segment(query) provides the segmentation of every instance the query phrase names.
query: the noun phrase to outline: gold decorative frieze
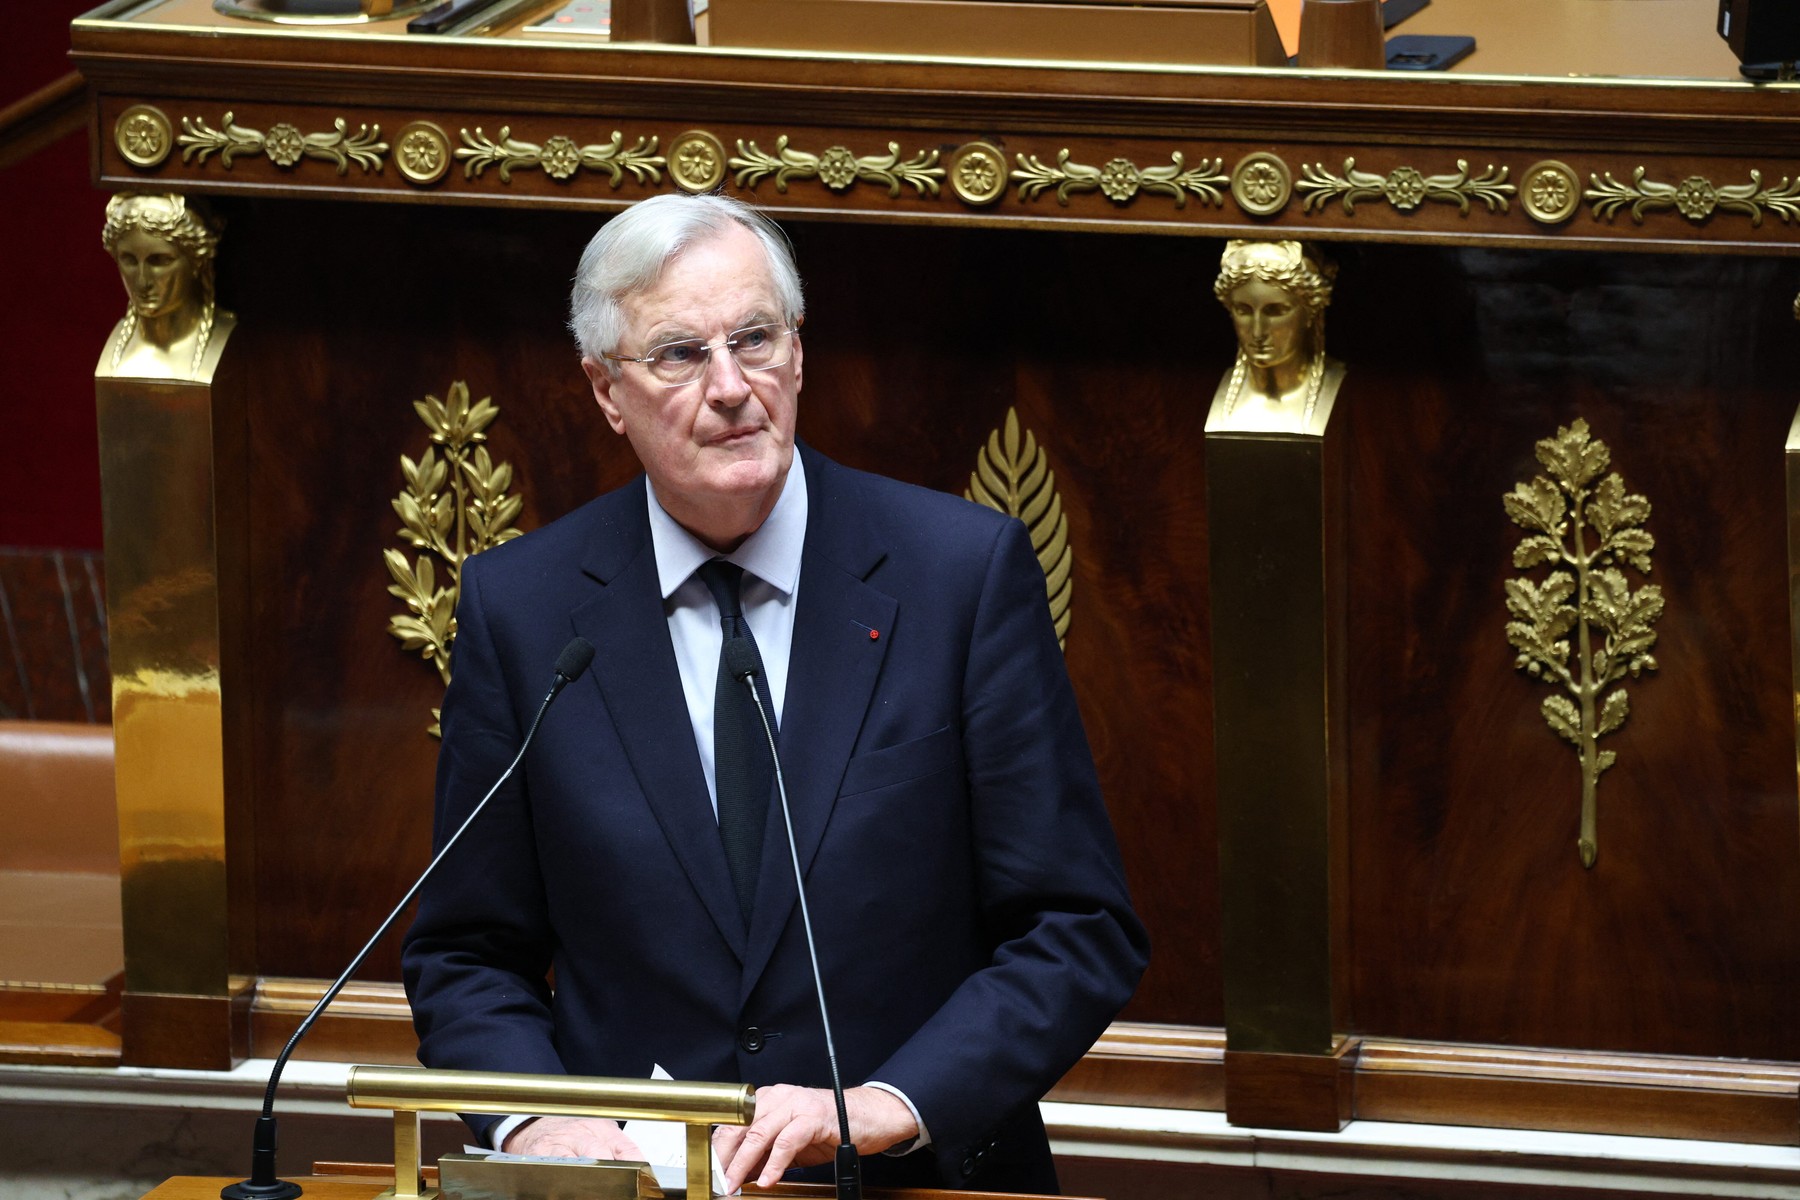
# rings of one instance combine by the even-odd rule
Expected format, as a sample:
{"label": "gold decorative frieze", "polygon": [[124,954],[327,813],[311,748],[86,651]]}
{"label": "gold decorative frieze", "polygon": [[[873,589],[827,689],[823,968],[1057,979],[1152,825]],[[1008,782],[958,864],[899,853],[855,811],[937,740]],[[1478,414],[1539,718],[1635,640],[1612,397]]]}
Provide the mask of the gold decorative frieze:
{"label": "gold decorative frieze", "polygon": [[998,147],[986,142],[976,141],[963,145],[952,156],[949,173],[952,190],[959,199],[972,206],[984,206],[995,202],[1003,196],[1008,182],[1004,154]]}
{"label": "gold decorative frieze", "polygon": [[429,186],[444,178],[450,167],[452,154],[449,139],[444,130],[433,122],[416,121],[402,129],[395,143],[395,162],[401,174],[407,181],[420,186]]}
{"label": "gold decorative frieze", "polygon": [[380,140],[380,125],[360,125],[353,135],[343,117],[333,120],[333,133],[304,133],[290,122],[277,122],[265,132],[236,124],[233,112],[226,112],[218,130],[211,127],[203,119],[182,117],[182,133],[176,140],[182,147],[183,162],[205,163],[216,151],[221,166],[229,171],[236,155],[261,153],[278,167],[291,168],[305,158],[334,163],[339,175],[345,175],[352,161],[366,172],[381,170],[388,145]]}
{"label": "gold decorative frieze", "polygon": [[1580,181],[1573,169],[1560,161],[1546,160],[1534,164],[1525,170],[1521,185],[1521,203],[1528,216],[1542,224],[1557,224],[1567,220],[1578,210],[1581,198]]}
{"label": "gold decorative frieze", "polygon": [[1515,667],[1560,689],[1542,702],[1541,711],[1550,728],[1577,748],[1583,775],[1578,850],[1583,867],[1592,867],[1597,857],[1597,783],[1617,758],[1615,750],[1599,751],[1598,739],[1621,728],[1629,713],[1629,696],[1623,687],[1608,691],[1623,678],[1656,669],[1654,624],[1663,613],[1664,601],[1658,585],[1630,588],[1623,566],[1648,576],[1655,540],[1644,527],[1652,508],[1645,496],[1627,493],[1619,473],[1607,474],[1611,453],[1579,419],[1536,445],[1536,457],[1548,473],[1518,485],[1503,498],[1506,514],[1529,533],[1514,549],[1513,564],[1521,570],[1546,565],[1551,569],[1541,582],[1524,576],[1506,581],[1507,639],[1517,652]]}
{"label": "gold decorative frieze", "polygon": [[158,167],[167,159],[174,146],[172,125],[165,113],[155,106],[139,104],[126,109],[115,122],[114,133],[115,145],[121,156],[134,166],[146,169]]}
{"label": "gold decorative frieze", "polygon": [[1279,212],[1289,203],[1293,192],[1292,174],[1284,160],[1271,152],[1256,152],[1242,158],[1233,169],[1230,179],[1231,194],[1240,208],[1254,216],[1269,216]]}
{"label": "gold decorative frieze", "polygon": [[[466,382],[454,381],[443,400],[429,395],[413,407],[430,432],[430,443],[417,464],[403,454],[399,464],[407,487],[390,503],[403,524],[397,536],[419,554],[411,561],[400,550],[388,549],[382,555],[392,580],[388,591],[405,604],[406,612],[392,616],[387,630],[408,650],[434,665],[446,687],[450,680],[450,651],[456,635],[455,614],[463,565],[469,557],[521,535],[512,525],[522,510],[522,497],[507,494],[514,474],[510,463],[494,463],[485,445],[486,431],[500,412],[488,397],[472,404]],[[438,587],[436,560],[447,567],[449,586]],[[436,709],[429,732],[437,737]]]}
{"label": "gold decorative frieze", "polygon": [[1016,155],[1017,168],[1011,174],[1011,180],[1019,184],[1019,200],[1031,200],[1054,186],[1059,204],[1067,206],[1069,194],[1097,190],[1120,206],[1132,200],[1140,191],[1173,197],[1177,208],[1184,208],[1191,193],[1204,203],[1216,207],[1223,206],[1223,191],[1230,179],[1222,172],[1223,158],[1201,159],[1195,167],[1188,168],[1180,151],[1171,153],[1171,165],[1140,168],[1128,159],[1116,158],[1099,167],[1071,162],[1071,151],[1059,150],[1054,167],[1046,164],[1034,155]]}
{"label": "gold decorative frieze", "polygon": [[755,141],[737,140],[737,153],[728,162],[739,187],[750,187],[772,175],[778,192],[785,193],[790,180],[817,178],[833,191],[844,192],[859,181],[886,185],[891,199],[899,197],[902,183],[911,185],[919,195],[937,196],[946,170],[937,165],[940,156],[938,150],[920,151],[903,163],[898,142],[888,142],[888,155],[859,157],[841,145],[833,145],[818,155],[790,148],[788,135],[778,136],[773,154],[762,151]]}
{"label": "gold decorative frieze", "polygon": [[612,187],[619,187],[627,170],[638,183],[660,183],[667,159],[657,154],[658,138],[639,138],[633,148],[625,149],[621,132],[615,130],[607,143],[581,145],[568,136],[553,135],[541,144],[511,138],[510,126],[501,126],[496,140],[488,138],[481,127],[459,130],[463,145],[454,151],[455,158],[464,162],[465,178],[478,178],[488,167],[497,167],[501,183],[510,183],[513,169],[541,168],[552,179],[564,183],[583,169],[608,173]]}
{"label": "gold decorative frieze", "polygon": [[1467,216],[1472,200],[1481,200],[1490,211],[1506,212],[1516,187],[1508,182],[1509,168],[1489,165],[1481,176],[1471,176],[1467,160],[1457,159],[1458,173],[1426,176],[1412,166],[1396,167],[1385,176],[1355,169],[1355,157],[1347,157],[1341,175],[1332,174],[1322,163],[1304,164],[1298,188],[1303,197],[1303,210],[1309,214],[1318,212],[1333,199],[1341,198],[1346,215],[1354,215],[1356,203],[1381,198],[1400,211],[1411,211],[1427,200],[1458,204],[1460,214]]}
{"label": "gold decorative frieze", "polygon": [[720,139],[705,130],[690,130],[679,135],[672,141],[669,156],[671,177],[678,187],[691,193],[702,193],[714,190],[722,183],[726,172],[727,153]]}
{"label": "gold decorative frieze", "polygon": [[1020,519],[1025,524],[1045,575],[1048,605],[1060,645],[1064,643],[1071,619],[1072,579],[1072,550],[1069,544],[1067,522],[1047,457],[1030,431],[1021,429],[1015,408],[1009,408],[1002,426],[991,433],[980,452],[964,497]]}
{"label": "gold decorative frieze", "polygon": [[1691,176],[1676,185],[1646,179],[1647,169],[1641,166],[1634,170],[1629,183],[1618,182],[1609,171],[1603,178],[1590,174],[1590,185],[1583,197],[1592,203],[1593,218],[1611,221],[1621,209],[1629,207],[1634,222],[1642,224],[1645,212],[1673,208],[1696,224],[1720,210],[1751,216],[1751,226],[1760,227],[1765,211],[1773,212],[1788,224],[1800,213],[1800,179],[1783,178],[1774,187],[1764,187],[1761,171],[1751,170],[1749,184],[1717,186],[1702,176]]}

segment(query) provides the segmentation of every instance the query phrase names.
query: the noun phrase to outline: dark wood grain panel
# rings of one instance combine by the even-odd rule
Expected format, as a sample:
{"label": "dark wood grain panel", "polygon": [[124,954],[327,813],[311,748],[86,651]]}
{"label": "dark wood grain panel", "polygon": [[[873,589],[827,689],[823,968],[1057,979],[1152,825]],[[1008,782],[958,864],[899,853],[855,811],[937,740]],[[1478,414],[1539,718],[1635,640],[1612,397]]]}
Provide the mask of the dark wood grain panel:
{"label": "dark wood grain panel", "polygon": [[[1356,1028],[1381,1035],[1782,1059],[1800,1054],[1790,1001],[1800,978],[1800,931],[1788,917],[1800,899],[1788,664],[1781,448],[1792,412],[1796,361],[1787,273],[1770,263],[1385,250],[1360,256],[1340,278],[1333,337],[1352,368],[1355,463],[1352,476],[1352,867]],[[1514,670],[1501,591],[1519,533],[1501,513],[1501,494],[1537,472],[1532,445],[1579,415],[1608,443],[1629,487],[1652,499],[1655,575],[1669,602],[1656,651],[1661,670],[1629,685],[1633,715],[1606,743],[1621,756],[1599,785],[1599,864],[1584,871],[1574,849],[1580,782],[1574,752],[1549,731],[1537,709],[1549,689]]]}
{"label": "dark wood grain panel", "polygon": [[[267,974],[331,976],[426,860],[434,744],[422,733],[439,692],[435,672],[406,656],[384,630],[394,602],[379,558],[397,524],[387,502],[401,488],[398,455],[418,456],[427,442],[410,402],[459,378],[502,407],[489,447],[517,469],[527,526],[541,523],[636,473],[635,459],[597,416],[560,323],[566,280],[593,219],[489,212],[411,213],[269,203],[233,209],[231,272],[242,280],[238,352],[272,364],[251,403],[252,561],[259,965]],[[1185,366],[1196,304],[1212,306],[1202,253],[1171,255],[1155,241],[931,230],[866,230],[797,222],[791,230],[811,288],[801,435],[841,461],[960,493],[988,436],[1013,405],[1049,453],[1075,545],[1075,612],[1068,653],[1138,902],[1159,949],[1131,1015],[1141,1020],[1218,1021],[1216,877],[1211,819],[1207,696],[1201,405]],[[298,220],[332,261],[289,271],[280,290],[256,289],[262,259],[287,243]],[[1172,297],[1171,305],[1127,307],[1112,303],[1113,287]],[[381,260],[400,239],[419,249],[386,273],[347,266]],[[397,978],[393,945],[378,951],[364,977]],[[1208,326],[1215,348],[1230,335]]]}
{"label": "dark wood grain panel", "polygon": [[110,679],[105,643],[103,565],[97,552],[0,548],[0,717],[100,723],[111,721]]}

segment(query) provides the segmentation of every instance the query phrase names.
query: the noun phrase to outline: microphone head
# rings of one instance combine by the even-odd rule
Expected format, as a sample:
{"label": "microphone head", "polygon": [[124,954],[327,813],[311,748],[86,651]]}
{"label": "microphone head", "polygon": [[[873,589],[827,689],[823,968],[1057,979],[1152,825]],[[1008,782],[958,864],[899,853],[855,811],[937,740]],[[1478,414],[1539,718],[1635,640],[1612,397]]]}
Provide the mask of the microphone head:
{"label": "microphone head", "polygon": [[723,660],[732,676],[741,682],[758,671],[758,662],[756,653],[751,642],[742,636],[736,636],[726,640],[722,649]]}
{"label": "microphone head", "polygon": [[555,674],[565,680],[572,681],[580,677],[589,666],[595,654],[593,645],[584,638],[576,637],[563,648],[555,665]]}

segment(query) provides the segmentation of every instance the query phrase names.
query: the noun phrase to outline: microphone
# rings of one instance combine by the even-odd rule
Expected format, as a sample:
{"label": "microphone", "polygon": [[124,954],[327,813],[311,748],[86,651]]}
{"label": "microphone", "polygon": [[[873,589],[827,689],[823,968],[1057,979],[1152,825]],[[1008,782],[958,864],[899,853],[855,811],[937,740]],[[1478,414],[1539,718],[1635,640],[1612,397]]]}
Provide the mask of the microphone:
{"label": "microphone", "polygon": [[253,1138],[252,1172],[249,1179],[225,1186],[220,1193],[222,1200],[292,1200],[304,1191],[297,1183],[279,1179],[276,1174],[277,1124],[272,1109],[280,1075],[299,1042],[359,968],[450,851],[480,815],[489,801],[513,774],[531,744],[549,706],[561,691],[588,668],[596,652],[589,641],[577,636],[564,647],[554,666],[555,677],[512,762],[436,854],[402,899],[299,1025],[273,1064]]}
{"label": "microphone", "polygon": [[760,718],[774,765],[776,784],[794,872],[798,898],[820,1012],[838,1121],[840,1139],[835,1158],[835,1184],[837,1200],[861,1200],[862,1193],[859,1157],[850,1136],[845,1093],[841,1080],[803,878],[784,780],[770,720],[755,686],[754,678],[759,668],[759,659],[750,640],[740,635],[726,640],[721,653],[728,671],[748,688]]}

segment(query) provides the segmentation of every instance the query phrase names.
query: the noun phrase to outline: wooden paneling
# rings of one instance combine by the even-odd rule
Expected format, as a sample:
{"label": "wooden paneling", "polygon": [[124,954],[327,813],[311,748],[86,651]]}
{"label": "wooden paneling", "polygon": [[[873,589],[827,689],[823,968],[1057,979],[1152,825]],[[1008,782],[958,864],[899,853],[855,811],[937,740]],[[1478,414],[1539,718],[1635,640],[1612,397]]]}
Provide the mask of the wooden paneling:
{"label": "wooden paneling", "polygon": [[1359,1050],[1354,1104],[1359,1119],[1621,1134],[1792,1146],[1800,1129],[1800,1068],[1790,1064],[1514,1050],[1494,1047],[1364,1042]]}
{"label": "wooden paneling", "polygon": [[1083,1059],[1056,1086],[1046,1099],[1061,1102],[1119,1103],[1180,1109],[1219,1111],[1225,1108],[1224,1058],[1225,1048],[1223,1030],[1136,1022],[1115,1022]]}
{"label": "wooden paneling", "polygon": [[[393,600],[380,552],[399,543],[389,501],[403,486],[397,460],[429,444],[411,402],[461,379],[502,409],[488,442],[495,459],[513,462],[532,528],[635,474],[636,461],[598,416],[561,325],[566,283],[592,218],[271,204],[234,207],[222,292],[241,314],[233,351],[270,364],[251,403],[251,567],[259,966],[265,974],[330,978],[351,956],[427,858],[434,743],[423,732],[441,694],[437,677],[384,631]],[[1229,337],[1214,316],[1203,243],[1183,244],[1176,255],[1152,240],[926,230],[865,230],[796,222],[791,230],[811,285],[801,435],[843,461],[944,490],[965,489],[979,449],[1013,406],[1049,454],[1075,546],[1075,586],[1068,654],[1139,907],[1157,940],[1157,957],[1130,1016],[1196,1024],[1219,1021],[1216,873],[1211,826],[1207,685],[1201,396],[1217,381],[1190,377],[1187,357],[1208,341],[1216,363]],[[298,221],[329,260],[289,266],[278,290],[255,285],[269,257],[287,253]],[[403,238],[424,248],[396,272],[355,269]],[[396,938],[364,970],[366,979],[397,979]],[[1109,302],[1118,289],[1140,289],[1170,302],[1141,308]]]}
{"label": "wooden paneling", "polygon": [[[219,294],[243,319],[231,352],[253,369],[243,570],[249,656],[233,699],[253,881],[232,880],[236,919],[254,922],[254,973],[316,979],[335,975],[426,858],[434,745],[423,732],[440,683],[385,632],[399,458],[427,445],[410,404],[459,380],[503,409],[489,448],[512,465],[531,528],[636,473],[630,452],[597,421],[560,324],[565,281],[598,213],[672,186],[665,177],[454,170],[427,191],[387,169],[176,155],[152,170],[125,165],[110,132],[128,104],[257,129],[379,123],[389,139],[416,118],[539,142],[659,139],[701,126],[736,144],[949,154],[975,136],[996,141],[1010,170],[1029,159],[1115,165],[1109,190],[1026,193],[1017,178],[991,207],[919,186],[765,179],[737,190],[787,218],[812,290],[802,434],[828,454],[931,487],[960,492],[986,436],[1013,410],[1050,455],[1076,554],[1068,658],[1154,958],[1128,1018],[1170,1027],[1222,1021],[1202,420],[1234,342],[1209,292],[1222,232],[1335,241],[1342,266],[1328,342],[1350,371],[1341,399],[1349,444],[1350,1034],[1492,1047],[1359,1065],[1370,1116],[1599,1127],[1777,1138],[1797,1100],[1785,1083],[1640,1070],[1621,1083],[1590,1056],[1558,1076],[1558,1050],[1800,1060],[1791,1000],[1800,981],[1800,817],[1794,794],[1782,459],[1800,353],[1791,318],[1792,203],[1779,169],[1800,147],[1790,88],[1363,78],[870,60],[770,56],[242,34],[228,55],[175,31],[82,24],[76,57],[95,90],[97,176],[106,186],[176,186],[220,195],[230,224]],[[1653,502],[1660,670],[1629,684],[1633,710],[1600,788],[1600,861],[1583,871],[1574,849],[1579,768],[1538,712],[1548,689],[1516,672],[1502,628],[1514,530],[1499,498],[1536,472],[1532,444],[1579,416],[1609,445],[1629,486]],[[1517,191],[1458,204],[1393,184],[1495,163],[1513,187],[1542,158],[1566,159],[1581,190],[1612,177],[1688,184],[1684,207],[1535,221]],[[1234,200],[1123,186],[1174,154],[1227,169],[1249,150],[1275,151],[1295,173],[1375,172],[1389,193],[1252,215]],[[1219,1099],[1225,1067],[1201,1038],[1120,1035],[1064,1081],[1069,1094],[1129,1100],[1132,1087],[1204,1108]],[[1717,191],[1762,176],[1754,214]],[[398,975],[392,943],[364,971],[376,983]],[[197,1038],[240,1036],[233,1022],[209,1011]],[[263,1033],[292,1015],[271,1002]]]}
{"label": "wooden paneling", "polygon": [[0,548],[0,718],[107,723],[111,720],[111,691],[104,608],[104,562],[99,552]]}
{"label": "wooden paneling", "polygon": [[[1781,1058],[1800,1053],[1784,1001],[1800,978],[1800,933],[1780,918],[1799,886],[1786,702],[1780,446],[1790,412],[1776,382],[1793,372],[1782,272],[1770,263],[1717,259],[1652,260],[1384,247],[1345,252],[1330,336],[1351,369],[1352,754],[1354,1031],[1430,1039]],[[426,445],[410,402],[460,379],[501,406],[490,448],[516,468],[532,526],[633,473],[629,451],[595,419],[559,325],[564,279],[592,223],[587,217],[289,206],[234,205],[226,293],[244,318],[238,351],[273,363],[252,406],[259,969],[268,974],[329,978],[348,959],[426,857],[434,744],[423,733],[439,684],[385,633],[398,456]],[[1220,1022],[1201,422],[1231,343],[1209,289],[1216,244],[1028,233],[862,228],[795,222],[792,230],[812,286],[802,433],[833,456],[947,491],[964,487],[977,450],[1011,405],[1047,449],[1070,519],[1077,580],[1068,655],[1155,958],[1128,1018],[1199,1025]],[[1614,741],[1622,762],[1601,781],[1601,863],[1584,873],[1573,852],[1577,766],[1536,711],[1545,690],[1512,670],[1501,591],[1515,537],[1498,498],[1534,470],[1532,443],[1585,415],[1632,486],[1653,499],[1657,578],[1669,596],[1656,673],[1631,685],[1634,715]],[[279,290],[252,284],[302,219],[327,261],[290,264]],[[353,269],[405,235],[424,248],[394,273]],[[393,945],[380,949],[364,978],[397,979]]]}
{"label": "wooden paneling", "polygon": [[[1791,274],[1773,263],[1386,250],[1346,262],[1333,312],[1334,346],[1353,365],[1346,391],[1354,426],[1350,538],[1354,1027],[1371,1035],[1792,1060],[1800,1051],[1791,1000],[1800,981],[1800,837],[1794,793],[1781,450],[1796,397]],[[1579,416],[1613,449],[1613,468],[1653,503],[1654,575],[1668,602],[1655,654],[1661,669],[1629,684],[1631,717],[1605,744],[1620,760],[1599,782],[1599,862],[1584,871],[1574,848],[1581,782],[1575,755],[1538,713],[1549,688],[1514,669],[1502,589],[1520,533],[1501,513],[1501,495],[1538,472],[1533,445]]]}

